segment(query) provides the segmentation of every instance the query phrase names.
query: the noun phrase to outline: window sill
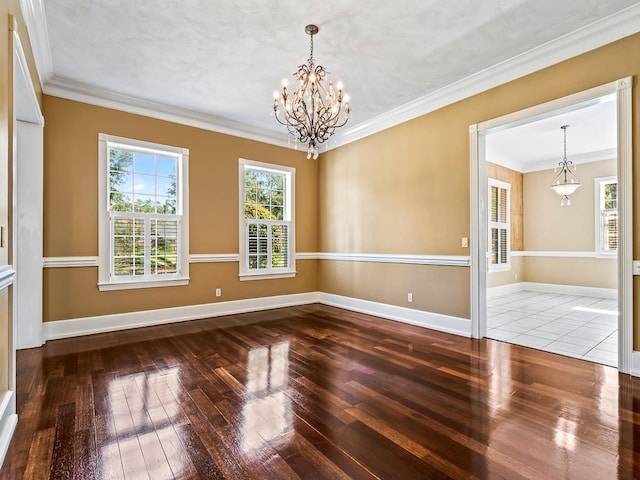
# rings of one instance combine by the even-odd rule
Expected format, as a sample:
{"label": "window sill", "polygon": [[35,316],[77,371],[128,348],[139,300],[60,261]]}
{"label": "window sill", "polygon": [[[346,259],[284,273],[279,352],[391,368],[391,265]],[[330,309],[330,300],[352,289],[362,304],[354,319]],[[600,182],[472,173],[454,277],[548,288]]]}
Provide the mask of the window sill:
{"label": "window sill", "polygon": [[286,271],[288,272],[276,273],[243,273],[239,274],[240,281],[264,280],[273,279],[277,279],[292,278],[296,276],[297,272],[295,271]]}
{"label": "window sill", "polygon": [[98,283],[99,291],[103,291],[126,290],[131,289],[152,288],[161,287],[184,286],[188,285],[190,279],[188,278],[178,278],[158,280],[134,281],[102,282],[104,283]]}
{"label": "window sill", "polygon": [[509,263],[508,265],[504,265],[491,267],[488,268],[488,272],[491,273],[504,272],[509,271],[511,270],[511,266]]}

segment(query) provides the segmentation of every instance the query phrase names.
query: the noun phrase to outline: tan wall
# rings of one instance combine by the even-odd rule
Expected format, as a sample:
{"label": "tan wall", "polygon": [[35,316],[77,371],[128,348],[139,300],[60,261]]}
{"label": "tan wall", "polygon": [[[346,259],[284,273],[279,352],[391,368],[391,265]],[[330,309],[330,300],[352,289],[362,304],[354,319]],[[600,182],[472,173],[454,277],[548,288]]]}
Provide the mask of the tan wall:
{"label": "tan wall", "polygon": [[[342,261],[321,261],[319,270],[321,279],[320,290],[324,292],[421,310],[464,318],[470,318],[469,304],[466,300],[470,286],[470,281],[467,268],[451,266],[429,266],[421,265]],[[413,302],[409,303],[406,298],[408,293],[413,293]],[[450,290],[450,284],[460,285],[454,292]]]}
{"label": "tan wall", "polygon": [[[299,252],[317,252],[317,187],[318,163],[306,160],[305,153],[195,128],[44,95],[45,134],[44,203],[44,257],[69,256],[93,256],[98,254],[98,173],[97,144],[100,133],[189,148],[190,254],[238,253],[238,158],[242,158],[296,167],[296,247]],[[317,291],[317,260],[299,260],[297,264],[298,274],[295,279],[239,282],[238,263],[194,264],[190,266],[190,286],[99,292],[97,286],[97,267],[44,269],[44,321],[99,315],[311,291]],[[219,299],[214,296],[215,288],[223,288],[223,295]]]}
{"label": "tan wall", "polygon": [[[571,206],[561,207],[560,197],[548,187],[555,176],[553,169],[527,173],[524,177],[525,231],[525,250],[536,251],[572,251],[595,252],[595,178],[616,175],[616,159],[609,160],[579,165],[576,173],[579,177],[582,185],[571,197]],[[525,264],[525,281],[534,282],[606,288],[617,288],[617,261],[613,259],[538,257],[527,257]]]}
{"label": "tan wall", "polygon": [[589,258],[526,257],[524,266],[526,281],[531,282],[591,287],[617,289],[617,259]]}
{"label": "tan wall", "polygon": [[[469,250],[460,247],[460,237],[468,235],[470,222],[469,149],[468,132],[471,125],[575,93],[631,75],[640,74],[640,35],[635,35],[553,66],[321,155],[320,168],[320,247],[322,251],[348,252],[469,255]],[[459,312],[458,303],[470,304],[469,279],[443,278],[438,288],[445,310],[441,312],[454,315]],[[335,285],[335,293],[349,292],[337,271],[321,268],[320,286]],[[635,138],[640,135],[640,104],[638,95],[634,95],[633,125]],[[395,279],[387,283],[387,295],[392,298],[405,298],[404,286],[396,286]],[[349,279],[350,284],[368,283],[362,272]],[[640,257],[639,233],[635,226],[634,257]],[[640,171],[638,164],[634,169],[634,184],[639,185]],[[380,263],[367,268],[367,275],[374,275],[371,269],[385,269]],[[635,208],[634,226],[639,224],[640,210]],[[425,276],[430,279],[432,267],[425,267]],[[636,314],[635,339],[640,336]],[[638,189],[634,193],[634,204],[638,203]],[[640,286],[640,280],[635,279],[635,287]]]}
{"label": "tan wall", "polygon": [[612,159],[593,163],[579,165],[576,173],[579,177],[582,185],[571,197],[571,205],[563,207],[560,204],[561,198],[549,187],[555,175],[553,169],[527,173],[524,176],[524,227],[526,234],[523,249],[531,251],[595,251],[595,193],[594,178],[616,175],[616,160]]}
{"label": "tan wall", "polygon": [[505,182],[510,184],[510,228],[511,232],[510,245],[511,251],[522,251],[524,243],[523,218],[523,173],[490,162],[486,162],[486,177]]}
{"label": "tan wall", "polygon": [[487,272],[487,288],[497,287],[520,282],[527,281],[525,270],[525,261],[524,257],[518,256],[511,256],[511,269],[504,271]]}

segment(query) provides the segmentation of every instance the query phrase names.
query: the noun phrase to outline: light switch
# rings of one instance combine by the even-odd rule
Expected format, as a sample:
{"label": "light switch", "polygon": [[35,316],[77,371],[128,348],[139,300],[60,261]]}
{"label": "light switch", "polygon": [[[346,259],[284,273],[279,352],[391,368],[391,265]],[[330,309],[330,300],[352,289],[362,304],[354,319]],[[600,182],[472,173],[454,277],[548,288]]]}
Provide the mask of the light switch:
{"label": "light switch", "polygon": [[632,264],[633,275],[640,275],[640,261],[636,260],[634,260]]}
{"label": "light switch", "polygon": [[464,248],[468,248],[469,246],[468,241],[468,237],[462,237],[461,246]]}

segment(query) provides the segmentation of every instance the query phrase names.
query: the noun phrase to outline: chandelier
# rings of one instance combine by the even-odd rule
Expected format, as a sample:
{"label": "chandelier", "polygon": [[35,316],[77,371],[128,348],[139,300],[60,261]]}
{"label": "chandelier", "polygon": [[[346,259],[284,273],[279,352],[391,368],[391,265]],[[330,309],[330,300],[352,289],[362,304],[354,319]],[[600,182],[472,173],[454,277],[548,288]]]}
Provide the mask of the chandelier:
{"label": "chandelier", "polygon": [[579,178],[575,174],[576,167],[573,162],[567,160],[566,149],[566,132],[569,125],[560,126],[564,133],[564,155],[562,161],[558,163],[558,167],[554,170],[554,174],[560,167],[560,171],[553,181],[551,187],[556,193],[562,197],[561,206],[570,206],[571,202],[569,198],[569,195],[573,194],[581,185]]}
{"label": "chandelier", "polygon": [[[277,121],[286,127],[295,140],[304,144],[308,142],[307,159],[318,159],[318,146],[323,143],[334,134],[336,128],[344,126],[348,122],[350,111],[349,98],[343,91],[343,86],[339,82],[335,87],[331,81],[326,88],[323,82],[328,72],[322,65],[315,65],[313,55],[313,37],[320,29],[315,25],[310,24],[305,27],[305,31],[310,37],[310,55],[306,65],[300,65],[294,75],[298,83],[296,88],[290,93],[286,78],[282,83],[282,94],[274,93],[273,109]],[[282,105],[282,115],[279,109]]]}

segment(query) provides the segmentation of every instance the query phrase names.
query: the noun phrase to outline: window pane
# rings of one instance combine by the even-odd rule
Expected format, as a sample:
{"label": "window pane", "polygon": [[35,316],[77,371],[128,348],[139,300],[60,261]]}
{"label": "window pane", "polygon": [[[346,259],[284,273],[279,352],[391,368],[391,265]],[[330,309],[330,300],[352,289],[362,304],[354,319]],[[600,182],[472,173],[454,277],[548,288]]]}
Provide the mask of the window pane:
{"label": "window pane", "polygon": [[608,183],[604,184],[604,209],[617,209],[617,182],[612,183]]}
{"label": "window pane", "polygon": [[109,171],[132,172],[133,162],[133,153],[120,149],[116,149],[112,148],[109,151]]}
{"label": "window pane", "polygon": [[144,264],[140,270],[140,259],[144,260],[144,219],[129,218],[123,217],[113,217],[112,222],[113,227],[112,253],[114,260],[114,270],[113,274],[116,276],[125,276],[140,275],[144,274]]}
{"label": "window pane", "polygon": [[168,274],[177,272],[177,252],[178,220],[151,220],[150,243],[150,258],[151,274]]}
{"label": "window pane", "polygon": [[491,200],[490,211],[490,220],[496,222],[498,221],[498,188],[494,186],[490,186],[490,196]]}
{"label": "window pane", "polygon": [[498,190],[500,195],[499,206],[499,221],[505,223],[507,222],[507,190],[502,188]]}
{"label": "window pane", "polygon": [[134,171],[139,174],[155,175],[155,156],[150,154],[141,153],[135,152]]}
{"label": "window pane", "polygon": [[272,268],[284,268],[288,267],[288,225],[272,225]]}
{"label": "window pane", "polygon": [[285,175],[275,173],[259,171],[248,168],[246,168],[244,181],[245,197],[245,218],[273,220],[284,220],[284,211],[282,207],[274,211],[274,206],[281,207],[284,205],[284,195]]}
{"label": "window pane", "polygon": [[618,239],[617,218],[617,211],[607,211],[603,212],[603,244],[602,246],[603,250],[610,252],[616,252],[617,250]]}
{"label": "window pane", "polygon": [[498,264],[498,229],[492,227],[491,232],[491,238],[490,263],[495,265]]}
{"label": "window pane", "polygon": [[[138,151],[137,143],[129,147],[107,143],[108,161],[108,195],[111,238],[110,239],[110,252],[113,266],[110,275],[119,277],[172,274],[179,274],[180,252],[178,233],[180,221],[177,216],[180,211],[178,175],[182,156],[175,156],[171,153],[160,154]],[[139,218],[130,218],[119,212],[127,213],[140,212]],[[148,143],[149,148],[157,149],[162,147]]]}
{"label": "window pane", "polygon": [[174,177],[174,179],[177,175],[177,164],[178,160],[174,157],[167,157],[157,156],[156,163],[157,175],[161,176]]}
{"label": "window pane", "polygon": [[500,264],[508,264],[508,257],[507,253],[508,249],[507,230],[505,229],[500,229],[500,238],[499,242],[500,244],[500,248],[499,252],[500,252],[499,258]]}
{"label": "window pane", "polygon": [[109,207],[111,211],[124,212],[129,212],[133,211],[133,204],[131,195],[124,194],[120,192],[110,192],[110,205]]}
{"label": "window pane", "polygon": [[128,258],[114,258],[114,276],[129,276],[133,275],[133,257]]}
{"label": "window pane", "polygon": [[136,194],[134,196],[134,211],[137,212],[151,213],[155,213],[156,209],[155,200],[155,196],[152,195]]}

